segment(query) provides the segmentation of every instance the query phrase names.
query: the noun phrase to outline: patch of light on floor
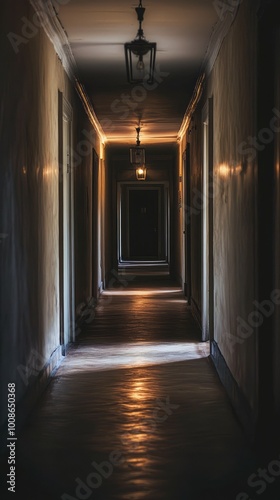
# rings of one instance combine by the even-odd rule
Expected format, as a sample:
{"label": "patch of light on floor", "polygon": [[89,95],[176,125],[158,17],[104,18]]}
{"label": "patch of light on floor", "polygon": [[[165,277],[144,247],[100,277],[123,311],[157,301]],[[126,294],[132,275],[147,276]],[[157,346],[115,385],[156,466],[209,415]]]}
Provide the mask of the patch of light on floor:
{"label": "patch of light on floor", "polygon": [[80,345],[73,356],[67,357],[67,372],[83,371],[87,370],[92,371],[99,371],[123,368],[141,367],[151,365],[163,364],[196,359],[207,357],[209,354],[209,342],[199,343],[169,343],[139,343],[111,345],[110,344],[94,346]]}
{"label": "patch of light on floor", "polygon": [[[102,292],[102,295],[108,296],[109,295],[140,295],[153,296],[161,294],[172,294],[170,293],[182,294],[182,290],[178,289],[163,289],[165,290],[157,289],[144,290],[142,289],[135,289],[135,290],[119,288],[120,289],[114,289],[106,290]],[[120,285],[121,288],[124,285]]]}

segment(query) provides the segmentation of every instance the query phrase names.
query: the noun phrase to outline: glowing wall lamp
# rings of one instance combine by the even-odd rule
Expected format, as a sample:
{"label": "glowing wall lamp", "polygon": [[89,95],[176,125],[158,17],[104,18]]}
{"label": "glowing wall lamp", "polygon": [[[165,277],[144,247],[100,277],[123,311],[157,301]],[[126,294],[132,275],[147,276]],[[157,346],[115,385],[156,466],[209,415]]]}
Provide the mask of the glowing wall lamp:
{"label": "glowing wall lamp", "polygon": [[139,23],[139,28],[136,36],[133,41],[125,43],[124,47],[125,49],[125,57],[128,83],[137,83],[145,81],[149,84],[152,84],[154,80],[155,65],[156,47],[156,43],[148,42],[145,38],[142,27],[142,23],[144,19],[145,8],[142,7],[142,0],[140,0],[139,5],[135,10],[137,14],[137,18]]}

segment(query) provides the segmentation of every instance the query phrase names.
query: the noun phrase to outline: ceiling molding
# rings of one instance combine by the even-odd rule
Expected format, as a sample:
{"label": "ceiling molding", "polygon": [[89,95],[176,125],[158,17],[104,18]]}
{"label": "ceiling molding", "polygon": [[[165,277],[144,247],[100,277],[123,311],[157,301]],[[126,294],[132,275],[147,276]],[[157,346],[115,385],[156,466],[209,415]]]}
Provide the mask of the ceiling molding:
{"label": "ceiling molding", "polygon": [[58,15],[51,1],[52,0],[29,0],[35,11],[47,36],[53,45],[65,71],[70,79],[73,83],[81,100],[88,117],[91,123],[96,130],[102,143],[108,142],[106,136],[96,115],[91,102],[85,90],[76,77],[77,71],[75,60],[70,46],[67,34],[62,25],[58,17]]}
{"label": "ceiling molding", "polygon": [[205,73],[203,73],[198,79],[196,85],[196,86],[189,104],[183,119],[180,129],[178,133],[177,141],[180,142],[183,138],[186,132],[189,127],[191,120],[191,118],[202,95],[205,79]]}
{"label": "ceiling molding", "polygon": [[224,39],[227,35],[236,17],[239,7],[243,0],[237,0],[236,6],[230,6],[227,11],[223,17],[223,12],[220,12],[220,18],[214,27],[212,32],[202,65],[202,72],[205,72],[207,76],[211,73],[220,50]]}
{"label": "ceiling molding", "polygon": [[67,35],[60,22],[56,11],[51,1],[52,0],[29,0],[34,9],[46,34],[53,45],[56,52],[59,57],[66,72],[70,79],[72,80],[76,72],[76,65],[74,57],[71,50]]}

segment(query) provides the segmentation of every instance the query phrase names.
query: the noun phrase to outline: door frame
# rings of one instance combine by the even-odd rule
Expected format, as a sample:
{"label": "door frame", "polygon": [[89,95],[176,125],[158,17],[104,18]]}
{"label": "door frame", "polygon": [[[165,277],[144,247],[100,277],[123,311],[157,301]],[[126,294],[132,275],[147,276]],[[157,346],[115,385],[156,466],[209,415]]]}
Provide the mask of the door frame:
{"label": "door frame", "polygon": [[184,253],[183,251],[184,267],[184,294],[187,299],[189,306],[191,303],[191,219],[190,215],[191,199],[191,175],[190,152],[190,143],[188,143],[182,157],[183,169],[183,205],[184,209],[183,214],[183,245]]}
{"label": "door frame", "polygon": [[[58,91],[58,141],[59,149],[58,153],[59,163],[59,187],[58,191],[59,201],[59,286],[60,308],[60,344],[62,347],[62,354],[66,355],[67,345],[75,340],[75,293],[74,238],[74,178],[72,164],[72,127],[73,113],[71,105],[64,97],[62,92]],[[65,283],[67,275],[69,289],[67,294]]]}
{"label": "door frame", "polygon": [[91,217],[92,223],[91,246],[92,273],[92,298],[97,299],[98,297],[99,282],[98,277],[99,235],[99,157],[97,153],[93,147],[92,150],[92,176],[91,189],[92,213]]}
{"label": "door frame", "polygon": [[[170,263],[170,200],[169,181],[164,181],[160,182],[148,181],[143,185],[132,181],[121,181],[117,183],[117,253],[118,263],[133,262],[137,262],[145,264],[151,261],[145,260],[137,261],[129,258],[129,220],[128,213],[124,214],[123,205],[123,196],[127,196],[126,203],[128,207],[128,202],[129,190],[134,189],[144,190],[151,189],[158,189],[161,195],[162,200],[159,199],[160,208],[159,213],[159,245],[161,245],[160,239],[164,237],[164,241],[162,244],[162,250],[159,248],[159,256],[160,254],[160,250],[164,253],[163,258],[152,260],[153,263]],[[126,236],[122,235],[126,230]],[[161,234],[163,230],[166,234]],[[124,244],[124,239],[127,242]]]}
{"label": "door frame", "polygon": [[[203,147],[202,168],[202,193],[203,201],[202,224],[202,341],[214,340],[214,284],[213,261],[213,201],[214,195],[213,191],[214,187],[213,180],[213,98],[209,97],[202,110],[203,137],[202,138]],[[212,190],[209,189],[212,185]]]}
{"label": "door frame", "polygon": [[[127,199],[126,201],[128,209],[126,215],[126,229],[128,245],[128,253],[129,259],[127,259],[131,261],[135,260],[131,258],[130,237],[130,195],[131,191],[157,191],[158,195],[158,211],[157,224],[158,228],[157,243],[157,259],[152,260],[160,260],[161,247],[162,241],[161,239],[162,235],[162,226],[161,228],[162,217],[164,217],[164,213],[162,213],[162,201],[161,197],[162,195],[162,191],[160,187],[154,187],[150,186],[148,187],[137,184],[136,186],[131,186],[127,188],[126,195]],[[147,261],[149,259],[143,259],[139,258],[139,260]],[[163,202],[164,204],[164,199]]]}

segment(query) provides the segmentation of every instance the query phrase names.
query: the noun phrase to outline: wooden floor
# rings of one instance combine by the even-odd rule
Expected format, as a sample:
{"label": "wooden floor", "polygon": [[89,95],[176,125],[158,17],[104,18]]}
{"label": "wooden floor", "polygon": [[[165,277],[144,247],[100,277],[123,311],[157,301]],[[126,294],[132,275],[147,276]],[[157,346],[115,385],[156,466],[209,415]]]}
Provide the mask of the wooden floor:
{"label": "wooden floor", "polygon": [[[104,293],[95,312],[95,318],[85,329],[69,352],[19,437],[17,445],[17,498],[32,500],[58,500],[91,499],[114,500],[241,500],[270,497],[256,495],[256,489],[248,488],[247,479],[260,465],[251,450],[238,424],[209,357],[209,344],[200,342],[200,332],[179,289],[169,280],[155,280],[147,282],[143,279],[122,280],[114,289]],[[251,496],[237,496],[244,491]]]}

